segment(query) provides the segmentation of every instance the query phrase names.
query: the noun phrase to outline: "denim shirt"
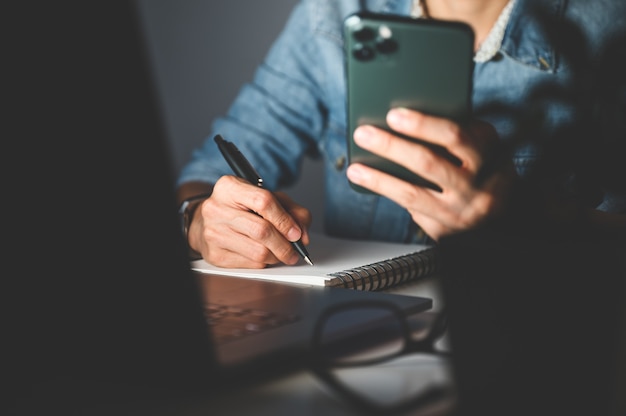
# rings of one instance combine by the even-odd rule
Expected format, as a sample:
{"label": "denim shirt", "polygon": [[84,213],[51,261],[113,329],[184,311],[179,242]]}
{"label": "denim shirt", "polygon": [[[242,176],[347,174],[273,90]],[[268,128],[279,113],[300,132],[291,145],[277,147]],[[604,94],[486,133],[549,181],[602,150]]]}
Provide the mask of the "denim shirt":
{"label": "denim shirt", "polygon": [[[193,152],[191,161],[184,167],[177,184],[189,181],[215,182],[220,176],[232,173],[211,138],[218,132],[236,143],[264,179],[265,186],[273,191],[290,185],[298,180],[299,170],[304,157],[324,158],[325,190],[325,232],[335,236],[403,242],[429,242],[428,238],[411,219],[407,211],[385,197],[358,193],[350,188],[346,175],[347,146],[346,141],[346,102],[342,31],[342,23],[345,17],[362,9],[364,2],[369,11],[409,15],[411,10],[411,0],[301,0],[295,7],[285,27],[256,71],[252,82],[244,85],[226,115],[214,121],[211,134],[202,146]],[[533,2],[546,6],[556,19],[567,18],[580,23],[592,49],[597,50],[611,30],[624,30],[626,14],[625,0],[517,0],[498,55],[488,62],[476,63],[474,68],[472,105],[475,116],[493,124],[502,140],[513,140],[513,134],[519,127],[511,114],[526,109],[535,85],[550,85],[554,88],[567,88],[573,77],[571,69],[529,13]],[[540,107],[544,131],[555,131],[568,127],[580,118],[578,107],[555,102]],[[526,144],[515,147],[513,160],[519,174],[526,175],[538,156],[536,146]],[[624,211],[626,198],[619,195],[605,195],[598,208],[615,211]],[[494,101],[508,108],[505,112],[492,110],[489,104]]]}

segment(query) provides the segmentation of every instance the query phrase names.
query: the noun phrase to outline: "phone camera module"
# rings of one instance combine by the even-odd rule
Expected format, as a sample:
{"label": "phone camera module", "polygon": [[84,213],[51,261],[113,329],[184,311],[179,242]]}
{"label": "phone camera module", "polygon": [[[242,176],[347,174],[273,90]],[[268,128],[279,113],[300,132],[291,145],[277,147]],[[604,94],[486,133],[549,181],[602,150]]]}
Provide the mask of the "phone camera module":
{"label": "phone camera module", "polygon": [[385,54],[393,53],[394,52],[398,49],[398,45],[396,41],[392,39],[388,38],[378,38],[376,42],[376,47],[379,52]]}
{"label": "phone camera module", "polygon": [[378,30],[378,31],[380,38],[386,39],[390,39],[392,36],[392,32],[388,25],[381,25]]}
{"label": "phone camera module", "polygon": [[381,25],[378,29],[378,36],[376,40],[376,49],[380,52],[384,54],[391,53],[397,51],[398,45],[396,41],[392,39],[393,34],[391,28],[386,25]]}
{"label": "phone camera module", "polygon": [[361,27],[361,28],[353,32],[353,35],[356,40],[360,42],[366,42],[374,39],[375,35],[375,34],[374,30],[368,27]]}
{"label": "phone camera module", "polygon": [[368,61],[374,58],[375,53],[373,49],[370,47],[361,43],[359,43],[354,45],[353,50],[353,55],[357,60],[364,61]]}

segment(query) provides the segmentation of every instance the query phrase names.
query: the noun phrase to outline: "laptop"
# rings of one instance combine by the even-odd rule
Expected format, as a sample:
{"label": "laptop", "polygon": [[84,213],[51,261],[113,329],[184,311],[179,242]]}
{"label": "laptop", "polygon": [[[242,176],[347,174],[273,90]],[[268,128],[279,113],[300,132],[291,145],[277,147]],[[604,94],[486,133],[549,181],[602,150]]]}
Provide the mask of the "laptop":
{"label": "laptop", "polygon": [[[316,318],[325,308],[340,303],[367,299],[386,300],[400,306],[408,315],[431,309],[432,299],[395,294],[281,284],[256,280],[195,274],[191,270],[178,219],[170,155],[142,31],[133,1],[86,4],[77,1],[68,10],[59,5],[42,5],[36,16],[26,12],[23,41],[19,75],[20,95],[32,103],[20,126],[28,149],[15,153],[18,164],[34,168],[38,183],[21,194],[19,213],[29,220],[16,227],[12,246],[32,248],[16,250],[16,265],[21,272],[17,282],[15,307],[22,321],[10,338],[15,341],[15,371],[8,373],[17,398],[24,394],[54,396],[56,400],[78,400],[74,389],[92,383],[163,389],[211,391],[231,382],[245,383],[304,367]],[[219,310],[237,314],[249,310],[257,319],[266,312],[278,323],[268,330],[253,327],[245,336],[218,341],[217,330],[208,324],[207,314]],[[80,397],[89,397],[94,388]]]}

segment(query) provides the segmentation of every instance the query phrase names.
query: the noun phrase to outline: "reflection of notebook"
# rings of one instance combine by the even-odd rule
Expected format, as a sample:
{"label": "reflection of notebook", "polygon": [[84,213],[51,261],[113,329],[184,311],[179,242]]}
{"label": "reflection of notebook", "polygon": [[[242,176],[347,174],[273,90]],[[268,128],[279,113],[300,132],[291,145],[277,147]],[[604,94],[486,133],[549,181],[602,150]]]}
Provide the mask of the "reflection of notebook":
{"label": "reflection of notebook", "polygon": [[[212,337],[220,363],[231,367],[228,371],[249,372],[251,363],[257,372],[269,371],[282,367],[287,370],[305,365],[313,327],[317,317],[325,308],[336,303],[369,298],[374,299],[387,299],[399,305],[409,313],[417,313],[431,307],[431,299],[367,292],[367,296],[353,295],[356,291],[339,288],[302,287],[298,285],[282,284],[264,281],[220,276],[199,276],[205,295],[210,301],[211,314],[217,315],[216,325],[220,324],[220,315],[227,314],[227,325],[222,328],[218,326],[212,329]],[[355,323],[353,325],[367,325],[367,322]]]}
{"label": "reflection of notebook", "polygon": [[[38,62],[50,72],[31,80],[42,87],[33,92],[32,101],[54,100],[32,114],[33,142],[50,145],[32,169],[41,169],[42,191],[36,199],[47,207],[36,227],[27,219],[21,228],[23,235],[40,236],[28,270],[15,279],[36,288],[37,298],[16,302],[30,307],[24,317],[32,317],[31,325],[11,339],[19,343],[15,375],[24,382],[31,397],[23,402],[32,406],[60,403],[71,407],[100,393],[97,389],[87,389],[90,383],[104,383],[99,400],[107,402],[113,397],[107,386],[157,386],[208,391],[223,382],[231,370],[248,375],[240,381],[269,374],[269,370],[283,371],[307,364],[305,358],[315,317],[328,305],[360,299],[386,299],[401,306],[408,314],[431,308],[431,299],[333,288],[313,288],[203,275],[198,279],[190,269],[176,212],[168,153],[151,88],[150,74],[144,62],[131,1],[89,5],[89,10],[55,8],[46,13],[41,34],[28,50],[29,56],[39,56],[37,51],[54,53],[54,60]],[[267,311],[296,318],[263,332],[253,328],[248,335],[216,345],[207,325],[203,303],[208,296],[213,304],[240,310]],[[18,391],[22,385],[15,379],[10,384]]]}

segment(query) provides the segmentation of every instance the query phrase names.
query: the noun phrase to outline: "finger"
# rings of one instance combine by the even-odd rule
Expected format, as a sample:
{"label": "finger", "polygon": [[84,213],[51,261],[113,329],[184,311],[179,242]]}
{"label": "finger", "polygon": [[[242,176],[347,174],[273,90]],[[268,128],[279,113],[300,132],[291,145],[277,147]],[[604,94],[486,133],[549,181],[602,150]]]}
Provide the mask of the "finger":
{"label": "finger", "polygon": [[438,241],[443,237],[447,235],[451,234],[455,231],[447,227],[437,220],[425,214],[418,212],[412,212],[412,218],[415,223],[419,225],[422,230],[431,238],[436,241]]}
{"label": "finger", "polygon": [[276,228],[283,237],[290,241],[296,241],[301,238],[302,234],[301,228],[294,218],[285,210],[277,198],[268,190],[255,186],[240,178],[226,175],[216,182],[214,193],[220,191],[220,195],[225,194],[225,196],[221,196],[226,204],[237,207],[242,210],[248,211],[252,211],[266,220]]}
{"label": "finger", "polygon": [[[274,227],[262,218],[252,212],[246,212],[241,214],[227,223],[215,224],[205,230],[205,238],[212,243],[210,257],[214,261],[224,264],[232,264],[226,260],[236,258],[239,262],[242,258],[247,260],[246,264],[236,266],[239,267],[252,267],[256,268],[280,262],[287,264],[295,264],[300,260],[292,246]],[[239,256],[232,255],[237,252]]]}
{"label": "finger", "polygon": [[414,206],[422,206],[425,213],[436,209],[440,206],[439,197],[435,195],[440,193],[426,188],[416,186],[393,176],[361,164],[356,163],[349,166],[347,170],[347,175],[350,181],[371,190],[392,200],[401,206],[405,207]]}
{"label": "finger", "polygon": [[[251,244],[246,244],[241,238],[234,240],[230,240],[228,246],[233,248],[222,247],[213,244],[208,254],[205,258],[208,262],[219,267],[234,268],[250,268],[255,269],[264,268],[268,265],[278,263],[276,259],[272,260],[273,255],[259,259],[247,254],[253,252],[254,241],[247,239]],[[236,241],[239,244],[231,244]]]}
{"label": "finger", "polygon": [[274,263],[258,262],[254,261],[247,257],[242,255],[238,252],[221,248],[217,250],[211,250],[210,254],[206,258],[205,256],[206,261],[216,266],[226,268],[260,269],[267,267],[268,264],[272,264]]}
{"label": "finger", "polygon": [[300,226],[302,233],[301,239],[305,245],[309,243],[309,237],[308,230],[312,222],[312,218],[311,211],[295,202],[286,194],[282,192],[276,192],[275,195],[279,200],[283,207],[296,221]]}
{"label": "finger", "polygon": [[505,166],[510,159],[509,154],[503,146],[493,125],[480,120],[472,120],[463,126],[446,119],[425,115],[421,113],[403,108],[389,110],[387,121],[393,129],[410,136],[426,140],[444,147],[461,161],[461,168],[474,177],[474,184],[481,185],[484,178]]}
{"label": "finger", "polygon": [[262,259],[269,258],[270,254],[281,262],[292,265],[299,261],[299,257],[292,244],[276,229],[274,225],[262,217],[256,216],[252,216],[245,217],[243,216],[234,221],[234,227],[248,237],[254,242],[260,245],[251,247],[251,251],[247,255],[254,260],[261,261]]}
{"label": "finger", "polygon": [[422,113],[404,108],[396,108],[389,111],[387,115],[387,122],[391,129],[408,136],[428,142],[442,147],[460,160],[463,167],[473,172],[477,171],[481,158],[480,156],[481,140],[477,142],[468,130],[464,130],[459,124],[449,119],[427,115]]}
{"label": "finger", "polygon": [[347,169],[350,180],[377,193],[385,196],[407,210],[415,223],[419,225],[427,234],[436,239],[441,235],[449,231],[448,225],[451,213],[450,206],[454,197],[425,188],[413,185],[387,174],[368,167],[364,165],[354,164]]}
{"label": "finger", "polygon": [[467,227],[472,218],[464,218],[468,213],[464,214],[465,204],[461,203],[457,194],[453,192],[448,195],[410,184],[393,176],[361,164],[354,164],[348,167],[347,173],[350,180],[357,184],[387,197],[406,209],[411,214],[412,220],[422,228],[424,232],[436,240],[443,236]]}
{"label": "finger", "polygon": [[355,143],[361,147],[405,167],[423,178],[436,184],[442,188],[449,187],[466,186],[465,184],[469,179],[469,172],[451,162],[441,155],[427,147],[411,141],[403,139],[383,130],[370,126],[361,126],[355,131],[354,136]]}
{"label": "finger", "polygon": [[[216,182],[213,194],[209,201],[204,204],[202,212],[206,222],[203,239],[208,242],[221,241],[221,247],[233,251],[238,251],[256,262],[264,262],[270,265],[279,261],[289,264],[295,264],[299,258],[289,241],[275,226],[268,218],[272,218],[267,207],[269,203],[261,204],[257,203],[260,199],[267,198],[290,220],[298,232],[293,238],[297,241],[301,234],[298,226],[294,219],[284,210],[276,198],[268,191],[254,186],[239,178],[232,176],[225,176]],[[242,246],[241,235],[250,238],[246,246]],[[262,246],[255,244],[251,246],[255,241]]]}
{"label": "finger", "polygon": [[285,209],[280,202],[271,191],[250,185],[245,187],[239,199],[246,207],[256,213],[268,222],[286,239],[291,242],[298,241],[302,236],[302,232],[301,228],[297,222]]}

